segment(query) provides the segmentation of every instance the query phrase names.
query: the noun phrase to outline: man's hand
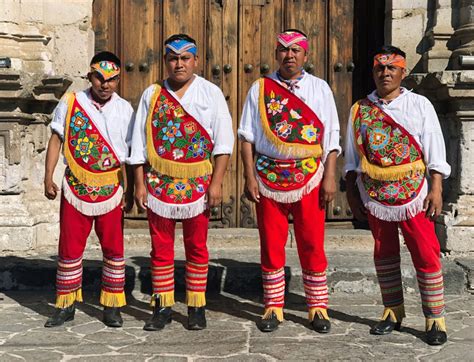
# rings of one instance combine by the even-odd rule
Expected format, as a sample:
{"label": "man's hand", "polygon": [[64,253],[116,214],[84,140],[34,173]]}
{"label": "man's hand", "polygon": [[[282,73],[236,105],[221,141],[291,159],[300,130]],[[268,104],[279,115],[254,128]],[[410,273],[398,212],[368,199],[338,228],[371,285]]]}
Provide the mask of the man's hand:
{"label": "man's hand", "polygon": [[443,202],[442,197],[442,175],[435,171],[430,171],[431,179],[431,189],[428,194],[424,201],[423,208],[426,217],[428,217],[433,221],[441,214]]}
{"label": "man's hand", "polygon": [[44,193],[47,198],[51,200],[53,200],[56,198],[58,191],[59,193],[59,188],[54,182],[52,179],[45,179],[44,182]]}
{"label": "man's hand", "polygon": [[321,183],[319,198],[320,196],[320,204],[321,208],[324,208],[327,203],[332,201],[334,199],[336,192],[337,188],[335,178],[333,177],[324,177]]}
{"label": "man's hand", "polygon": [[206,194],[208,206],[210,208],[218,207],[221,204],[222,200],[222,184],[217,183],[219,182],[214,182],[214,180],[212,180],[210,185],[207,191],[207,196]]}
{"label": "man's hand", "polygon": [[130,212],[133,207],[134,200],[134,196],[133,193],[127,191],[127,192],[124,193],[122,199],[122,208],[125,213],[126,213]]}
{"label": "man's hand", "polygon": [[256,178],[253,176],[249,176],[245,178],[244,192],[247,198],[251,201],[257,203],[260,201],[259,187]]}
{"label": "man's hand", "polygon": [[136,206],[137,204],[138,210],[141,214],[142,213],[146,210],[147,206],[147,191],[144,184],[142,183],[137,185],[137,182],[135,185],[135,193],[134,195]]}

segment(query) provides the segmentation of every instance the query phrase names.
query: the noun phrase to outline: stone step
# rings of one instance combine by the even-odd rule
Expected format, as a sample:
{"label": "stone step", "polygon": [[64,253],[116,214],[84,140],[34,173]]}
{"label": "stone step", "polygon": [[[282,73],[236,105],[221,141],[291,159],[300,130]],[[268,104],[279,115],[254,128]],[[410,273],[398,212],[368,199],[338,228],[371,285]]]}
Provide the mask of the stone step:
{"label": "stone step", "polygon": [[[259,261],[259,248],[249,246],[237,248],[235,239],[229,247],[211,245],[210,250],[210,263],[208,281],[208,292],[213,293],[261,294],[261,275]],[[337,247],[333,245],[327,249],[328,269],[328,284],[331,292],[378,294],[379,290],[374,269],[371,250]],[[23,290],[54,290],[56,267],[56,257],[54,253],[33,256],[8,256],[0,257],[0,291]],[[138,291],[142,293],[150,293],[151,285],[148,248],[129,248],[127,252],[126,281],[126,292]],[[445,289],[447,294],[460,294],[471,291],[471,278],[474,257],[470,255],[461,258],[447,257],[442,259],[445,278]],[[101,252],[89,247],[84,256],[84,267],[83,286],[84,290],[99,290],[101,281]],[[294,247],[287,247],[286,276],[288,293],[303,294],[302,273],[298,258],[297,251]],[[407,250],[402,247],[402,272],[405,290],[409,293],[416,291],[416,276]],[[176,248],[176,290],[180,292],[184,291],[184,252],[182,248]]]}

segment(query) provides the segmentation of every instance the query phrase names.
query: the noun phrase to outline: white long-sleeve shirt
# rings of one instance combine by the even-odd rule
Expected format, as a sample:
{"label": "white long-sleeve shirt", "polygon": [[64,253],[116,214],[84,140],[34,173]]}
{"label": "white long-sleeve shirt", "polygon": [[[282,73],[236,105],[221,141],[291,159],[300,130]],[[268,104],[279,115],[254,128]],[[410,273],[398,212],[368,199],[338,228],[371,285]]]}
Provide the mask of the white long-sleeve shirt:
{"label": "white long-sleeve shirt", "polygon": [[[117,155],[121,163],[124,163],[129,154],[129,149],[131,145],[133,125],[133,109],[129,102],[114,93],[109,101],[101,108],[97,109],[89,95],[90,90],[88,89],[76,93],[76,98],[78,102],[92,119],[101,134],[113,148]],[[56,106],[50,127],[55,132],[63,139],[68,106],[64,98]]]}
{"label": "white long-sleeve shirt", "polygon": [[[299,82],[294,94],[304,101],[318,117],[324,126],[323,145],[322,143],[323,152],[322,161],[324,162],[329,152],[336,150],[339,155],[341,148],[339,144],[339,133],[340,127],[335,103],[333,94],[328,84],[323,80],[305,72],[302,79]],[[244,106],[238,131],[239,138],[255,145],[256,152],[260,153],[272,158],[281,159],[287,159],[291,156],[280,154],[265,136],[260,123],[259,100],[259,83],[255,82],[251,87],[248,93]],[[270,74],[270,78],[279,82],[276,72]]]}
{"label": "white long-sleeve shirt", "polygon": [[[213,155],[226,154],[232,154],[234,143],[234,136],[232,128],[232,120],[223,94],[219,87],[199,76],[195,75],[195,78],[186,91],[182,98],[178,98],[165,80],[164,85],[169,92],[179,101],[183,108],[201,124],[211,137],[213,144]],[[127,163],[132,164],[143,164],[147,161],[146,140],[146,121],[150,107],[151,100],[155,87],[153,84],[143,92],[136,114],[133,135],[131,156],[127,159]]]}
{"label": "white long-sleeve shirt", "polygon": [[[381,101],[375,91],[368,95],[369,100],[373,102],[378,106],[411,134],[422,149],[426,166],[429,171],[433,170],[442,174],[444,178],[450,177],[451,167],[446,161],[446,150],[443,136],[437,115],[431,102],[425,97],[403,88],[401,94],[396,98],[388,103]],[[360,173],[360,159],[354,141],[354,132],[352,124],[352,108],[347,125],[345,148],[345,162],[344,173],[351,171],[356,171]]]}

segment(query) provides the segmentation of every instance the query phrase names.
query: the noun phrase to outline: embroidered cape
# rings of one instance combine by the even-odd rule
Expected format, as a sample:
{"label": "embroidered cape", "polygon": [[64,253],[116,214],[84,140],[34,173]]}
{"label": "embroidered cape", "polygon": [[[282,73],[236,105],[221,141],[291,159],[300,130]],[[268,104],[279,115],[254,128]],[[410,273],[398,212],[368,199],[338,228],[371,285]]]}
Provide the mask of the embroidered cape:
{"label": "embroidered cape", "polygon": [[425,166],[421,148],[411,134],[380,108],[368,99],[357,102],[353,110],[353,123],[355,142],[361,161],[361,169],[362,173],[359,179],[359,186],[364,203],[371,213],[380,218],[389,221],[402,220],[415,215],[422,210],[424,197],[420,197],[426,192],[425,177]]}
{"label": "embroidered cape", "polygon": [[281,202],[294,202],[299,200],[318,185],[322,177],[324,169],[320,160],[323,151],[322,146],[324,126],[315,113],[301,99],[274,80],[269,78],[262,78],[259,85],[260,93],[259,97],[260,119],[262,128],[266,137],[279,152],[291,158],[283,160],[270,158],[264,155],[259,155],[256,162],[257,178],[263,195]]}
{"label": "embroidered cape", "polygon": [[146,168],[145,176],[148,192],[148,206],[157,214],[164,217],[180,219],[195,217],[206,209],[205,198],[204,198],[211,180],[212,166],[210,159],[213,147],[212,139],[203,126],[183,108],[179,101],[174,98],[166,88],[156,85],[151,101],[146,124],[147,154],[149,164]]}
{"label": "embroidered cape", "polygon": [[102,135],[92,119],[78,101],[75,94],[67,94],[68,109],[65,126],[63,151],[68,166],[63,180],[63,190],[65,198],[79,211],[86,215],[94,216],[105,214],[118,206],[121,201],[123,190],[121,184],[122,178],[120,161],[107,139]]}

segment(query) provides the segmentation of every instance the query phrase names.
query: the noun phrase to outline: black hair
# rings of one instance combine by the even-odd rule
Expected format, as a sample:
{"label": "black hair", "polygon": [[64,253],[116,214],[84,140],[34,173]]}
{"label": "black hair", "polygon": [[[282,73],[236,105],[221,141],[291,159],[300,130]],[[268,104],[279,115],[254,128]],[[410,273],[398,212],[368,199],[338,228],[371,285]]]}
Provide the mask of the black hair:
{"label": "black hair", "polygon": [[196,45],[196,41],[192,38],[186,34],[180,33],[181,34],[176,34],[172,35],[165,40],[164,45],[166,45],[176,40],[185,40],[192,43]]}
{"label": "black hair", "polygon": [[103,61],[109,61],[115,63],[120,69],[121,65],[121,62],[119,58],[113,53],[108,51],[102,51],[98,53],[94,55],[94,56],[91,60],[90,65]]}
{"label": "black hair", "polygon": [[406,58],[406,53],[399,48],[391,45],[383,45],[374,52],[373,56],[377,55],[378,54],[396,54],[401,56],[404,58]]}
{"label": "black hair", "polygon": [[283,32],[283,33],[286,32],[296,32],[306,37],[308,36],[302,31],[297,29],[291,28],[287,28],[289,29],[285,29]]}

